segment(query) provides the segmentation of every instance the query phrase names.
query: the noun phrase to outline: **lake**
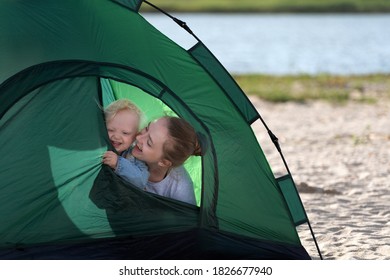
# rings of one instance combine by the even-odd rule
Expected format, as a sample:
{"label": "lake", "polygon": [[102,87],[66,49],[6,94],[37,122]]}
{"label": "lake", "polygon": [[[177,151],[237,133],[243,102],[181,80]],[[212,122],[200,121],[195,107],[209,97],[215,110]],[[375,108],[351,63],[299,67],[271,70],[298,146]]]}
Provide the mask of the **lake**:
{"label": "lake", "polygon": [[[314,74],[325,73],[346,75],[353,74],[390,73],[390,33],[388,29],[390,25],[390,14],[225,14],[171,14],[187,24],[199,39],[203,41],[230,73],[257,73],[278,75],[291,74]],[[158,14],[144,14],[145,17],[165,34],[187,49],[197,42],[187,33],[166,16]]]}

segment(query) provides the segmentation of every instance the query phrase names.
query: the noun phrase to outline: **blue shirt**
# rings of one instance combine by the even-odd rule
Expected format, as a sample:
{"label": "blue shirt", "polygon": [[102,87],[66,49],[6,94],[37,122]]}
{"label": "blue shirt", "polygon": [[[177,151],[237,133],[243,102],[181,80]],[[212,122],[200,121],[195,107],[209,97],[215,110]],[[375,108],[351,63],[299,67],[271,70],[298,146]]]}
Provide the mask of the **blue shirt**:
{"label": "blue shirt", "polygon": [[143,162],[130,155],[129,150],[122,153],[122,156],[119,156],[115,172],[118,175],[128,182],[129,182],[137,187],[141,188],[145,188],[147,184],[149,176],[148,166]]}

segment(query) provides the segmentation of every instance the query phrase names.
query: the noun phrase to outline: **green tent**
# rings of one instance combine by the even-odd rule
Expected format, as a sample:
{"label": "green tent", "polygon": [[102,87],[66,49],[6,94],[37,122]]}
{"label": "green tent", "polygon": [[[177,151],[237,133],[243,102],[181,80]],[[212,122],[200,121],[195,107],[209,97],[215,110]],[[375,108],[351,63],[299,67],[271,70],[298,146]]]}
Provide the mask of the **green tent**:
{"label": "green tent", "polygon": [[[4,259],[283,259],[310,259],[296,232],[296,226],[308,221],[290,175],[276,179],[258,143],[250,125],[261,117],[231,77],[200,40],[190,50],[185,50],[146,21],[138,12],[144,1],[138,0],[0,0],[0,168],[0,257]],[[188,160],[186,164],[194,182],[198,206],[189,205],[142,191],[121,180],[108,168],[101,165],[101,156],[110,147],[101,108],[118,98],[128,98],[140,106],[149,120],[165,114],[175,114],[189,121],[202,139],[203,156]],[[184,23],[174,18],[181,26],[190,31]]]}

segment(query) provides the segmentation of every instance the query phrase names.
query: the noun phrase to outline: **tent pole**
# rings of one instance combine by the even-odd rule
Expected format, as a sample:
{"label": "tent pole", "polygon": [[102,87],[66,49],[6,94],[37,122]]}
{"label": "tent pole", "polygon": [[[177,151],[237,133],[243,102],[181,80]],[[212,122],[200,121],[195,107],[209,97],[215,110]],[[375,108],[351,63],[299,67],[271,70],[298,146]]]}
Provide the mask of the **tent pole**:
{"label": "tent pole", "polygon": [[199,42],[201,42],[201,41],[192,31],[185,22],[171,15],[165,11],[151,3],[147,1],[142,1],[154,8],[167,16],[177,23],[178,25],[184,29],[190,34]]}

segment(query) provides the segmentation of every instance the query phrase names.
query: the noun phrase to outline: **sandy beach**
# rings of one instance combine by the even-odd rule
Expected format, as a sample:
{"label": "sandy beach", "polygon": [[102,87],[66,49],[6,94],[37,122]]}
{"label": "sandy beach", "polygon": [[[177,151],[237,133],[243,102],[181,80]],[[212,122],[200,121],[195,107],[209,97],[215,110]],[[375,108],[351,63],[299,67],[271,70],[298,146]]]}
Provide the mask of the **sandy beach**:
{"label": "sandy beach", "polygon": [[[284,155],[298,189],[323,257],[328,260],[390,260],[390,100],[385,100],[372,105],[353,102],[341,106],[319,101],[302,104],[294,103],[271,104],[251,96],[253,103],[268,126],[278,138]],[[274,172],[277,176],[286,174],[283,162],[268,136],[261,122],[255,122],[253,128]],[[307,225],[302,225],[297,228],[303,244],[313,259],[320,259]]]}

